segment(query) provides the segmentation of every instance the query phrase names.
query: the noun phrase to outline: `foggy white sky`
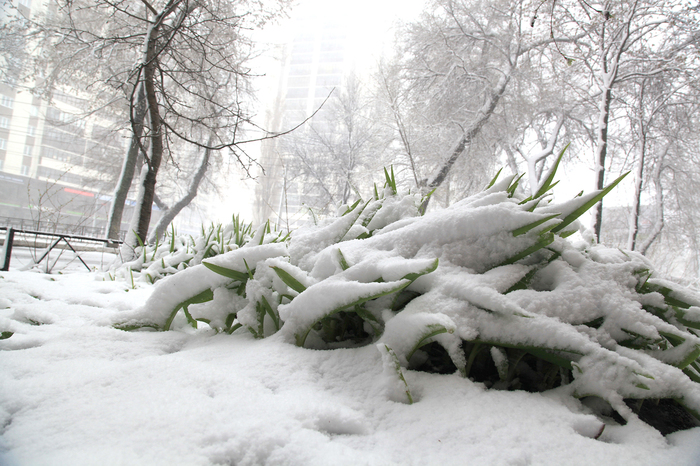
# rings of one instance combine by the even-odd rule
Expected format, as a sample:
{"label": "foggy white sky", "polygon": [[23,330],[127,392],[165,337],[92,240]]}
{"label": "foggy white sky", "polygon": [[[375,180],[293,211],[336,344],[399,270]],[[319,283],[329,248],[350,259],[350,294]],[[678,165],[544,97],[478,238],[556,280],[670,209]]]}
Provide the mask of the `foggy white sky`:
{"label": "foggy white sky", "polygon": [[[348,44],[350,58],[358,70],[367,69],[373,66],[385,51],[390,51],[394,40],[394,28],[399,21],[409,21],[418,17],[425,4],[425,0],[298,0],[287,17],[269,25],[263,30],[255,32],[255,38],[262,47],[273,49],[274,44],[291,43],[298,30],[300,17],[311,14],[318,17],[318,23],[321,28],[325,21],[340,21],[350,32],[351,38]],[[255,81],[258,98],[258,119],[261,126],[265,126],[264,115],[266,110],[272,103],[279,81],[280,64],[272,53],[267,53],[253,61],[253,73],[265,75]],[[554,191],[556,199],[562,201],[571,198],[581,191],[590,192],[594,189],[593,182],[592,161],[584,160],[575,163],[570,163],[560,166],[557,178],[561,181]],[[212,216],[219,216],[219,221],[229,221],[231,213],[237,213],[247,220],[252,219],[255,181],[249,180],[240,180],[240,176],[233,175],[229,183],[230,187],[227,198],[219,212],[212,212]],[[606,198],[608,205],[622,205],[627,203],[627,193],[633,177],[629,176],[618,188]],[[245,149],[255,156],[259,153],[259,148],[250,145]],[[618,175],[610,172],[607,182],[614,180]]]}
{"label": "foggy white sky", "polygon": [[[391,49],[394,38],[393,27],[400,21],[408,21],[418,16],[426,0],[298,0],[290,11],[288,18],[281,19],[269,25],[263,30],[255,32],[254,39],[265,49],[273,50],[275,44],[291,43],[298,30],[299,17],[311,14],[318,16],[319,28],[326,21],[341,22],[340,27],[346,27],[351,37],[348,43],[349,58],[358,70],[367,69],[377,62],[383,52]],[[213,220],[225,222],[230,221],[231,214],[236,213],[248,221],[253,218],[254,180],[241,180],[241,176],[232,174],[228,183],[229,187],[223,206],[210,214]],[[265,126],[264,116],[267,107],[272,104],[279,80],[279,63],[272,53],[265,53],[252,62],[253,74],[264,75],[256,80],[258,124]],[[260,148],[251,144],[244,149],[256,157]]]}

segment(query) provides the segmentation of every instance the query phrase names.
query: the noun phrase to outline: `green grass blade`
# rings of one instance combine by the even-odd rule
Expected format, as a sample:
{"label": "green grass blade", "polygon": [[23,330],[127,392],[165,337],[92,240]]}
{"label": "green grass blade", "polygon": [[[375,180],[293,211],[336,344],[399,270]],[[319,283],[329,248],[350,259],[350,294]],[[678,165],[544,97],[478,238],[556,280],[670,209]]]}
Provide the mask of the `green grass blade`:
{"label": "green grass blade", "polygon": [[486,190],[490,188],[494,185],[501,173],[503,169],[503,166],[496,174],[489,183],[484,190]]}
{"label": "green grass blade", "polygon": [[350,268],[350,266],[344,256],[341,250],[339,249],[338,248],[339,264],[340,265],[342,270],[344,271]]}
{"label": "green grass blade", "polygon": [[407,355],[405,360],[409,361],[415,352],[421,347],[429,343],[430,343],[430,339],[440,334],[447,333],[453,333],[452,331],[440,324],[430,324],[425,327],[425,332],[421,335]]}
{"label": "green grass blade", "polygon": [[344,216],[354,210],[362,201],[362,199],[358,199],[358,200],[346,209],[346,211],[340,216]]}
{"label": "green grass blade", "polygon": [[248,274],[214,264],[208,262],[202,261],[203,265],[212,271],[218,274],[238,281],[245,282],[249,278]]}
{"label": "green grass blade", "polygon": [[295,333],[295,341],[297,346],[303,347],[307,337],[313,327],[322,320],[341,311],[351,310],[357,306],[359,306],[368,301],[400,291],[411,283],[407,280],[401,281],[395,286],[387,290],[364,297],[360,298],[349,304],[341,306],[330,311],[315,321],[305,329],[303,329]]}
{"label": "green grass blade", "polygon": [[[163,327],[165,331],[169,330],[172,323],[177,313],[181,309],[186,309],[189,305],[193,304],[197,304],[207,302],[213,300],[213,293],[211,289],[206,289],[200,293],[182,302],[175,307],[166,321]],[[187,319],[190,320],[191,316]],[[188,313],[186,310],[186,315]]]}
{"label": "green grass blade", "polygon": [[383,323],[379,320],[369,311],[365,309],[361,306],[355,306],[354,311],[359,316],[372,327],[376,336],[380,336],[383,331]]}
{"label": "green grass blade", "polygon": [[301,293],[306,290],[306,287],[290,274],[286,271],[280,267],[272,266],[271,268],[275,271],[279,278],[289,287],[298,293]]}
{"label": "green grass blade", "polygon": [[402,279],[407,279],[412,282],[421,276],[431,273],[437,269],[439,263],[439,259],[437,257],[429,266],[424,269],[417,272],[409,273],[405,275]]}
{"label": "green grass blade", "polygon": [[391,188],[392,192],[392,194],[396,195],[397,194],[397,190],[393,169],[393,164],[391,167],[391,176],[389,173],[386,168],[384,168],[385,180],[385,186],[387,186]]}
{"label": "green grass blade", "polygon": [[536,198],[540,197],[556,185],[556,183],[552,184],[554,178],[556,174],[556,172],[564,154],[568,148],[570,144],[569,142],[562,150],[551,168],[544,181],[533,197]]}
{"label": "green grass blade", "polygon": [[626,172],[615,180],[584,204],[563,219],[561,223],[552,230],[553,234],[562,230],[567,226],[571,224],[588,210],[596,204],[626,177],[631,172]]}
{"label": "green grass blade", "polygon": [[554,236],[550,231],[541,236],[539,241],[530,247],[503,262],[499,265],[507,265],[512,264],[528,256],[550,244],[554,241]]}
{"label": "green grass blade", "polygon": [[170,249],[170,253],[173,253],[175,250],[175,245],[176,237],[175,233],[174,224],[171,223],[171,236]]}
{"label": "green grass blade", "polygon": [[[513,236],[519,236],[524,234],[535,228],[540,225],[556,217],[561,214],[554,214],[545,217],[532,223],[516,229],[512,231]],[[551,227],[554,228],[554,226]]]}
{"label": "green grass blade", "polygon": [[403,374],[400,362],[396,354],[388,345],[384,344],[384,346],[391,359],[391,361],[399,379],[404,385],[405,389],[405,393],[408,400],[408,404],[413,404],[414,401],[410,391],[409,387],[405,378]]}
{"label": "green grass blade", "polygon": [[524,177],[525,174],[522,174],[518,177],[517,177],[507,189],[506,192],[508,193],[509,197],[512,197],[515,193],[519,184],[520,180]]}
{"label": "green grass blade", "polygon": [[262,307],[272,320],[275,326],[276,330],[280,330],[280,322],[279,315],[272,308],[267,300],[265,296],[261,296],[262,302]]}
{"label": "green grass blade", "polygon": [[683,369],[692,363],[697,360],[700,355],[700,346],[696,345],[693,350],[688,352],[685,356],[678,364],[674,364],[677,368]]}

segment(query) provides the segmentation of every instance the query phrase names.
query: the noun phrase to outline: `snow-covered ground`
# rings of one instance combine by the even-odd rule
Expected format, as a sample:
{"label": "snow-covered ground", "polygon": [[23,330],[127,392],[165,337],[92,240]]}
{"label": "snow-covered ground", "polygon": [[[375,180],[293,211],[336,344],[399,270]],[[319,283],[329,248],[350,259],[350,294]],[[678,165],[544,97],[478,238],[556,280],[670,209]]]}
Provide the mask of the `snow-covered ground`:
{"label": "snow-covered ground", "polygon": [[382,357],[373,344],[362,348],[319,351],[295,347],[276,335],[257,341],[243,328],[232,335],[216,334],[210,329],[157,332],[123,332],[109,326],[122,313],[141,307],[154,288],[150,285],[105,281],[96,273],[53,275],[15,271],[0,273],[0,326],[15,333],[0,344],[0,465],[198,465],[221,464],[324,465],[433,465],[700,465],[700,427],[664,437],[645,425],[608,426],[598,441],[591,438],[601,423],[571,396],[490,390],[456,375],[441,375],[404,371],[417,402],[411,405],[390,401],[382,382]]}

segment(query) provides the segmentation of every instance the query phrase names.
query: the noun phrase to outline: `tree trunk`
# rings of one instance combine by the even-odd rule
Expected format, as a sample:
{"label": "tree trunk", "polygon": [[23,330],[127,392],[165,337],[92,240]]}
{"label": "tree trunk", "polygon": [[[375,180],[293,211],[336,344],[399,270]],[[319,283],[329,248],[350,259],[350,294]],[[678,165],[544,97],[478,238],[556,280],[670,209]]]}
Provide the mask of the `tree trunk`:
{"label": "tree trunk", "polygon": [[[509,67],[507,71],[502,75],[486,101],[478,111],[476,119],[467,127],[462,136],[450,152],[450,155],[427,182],[428,189],[435,189],[443,183],[452,167],[461,155],[477,135],[493,113],[500,99],[503,95],[512,75],[515,65],[515,60]],[[420,211],[424,213],[427,209],[430,198],[427,198],[420,207]]]}
{"label": "tree trunk", "polygon": [[178,0],[171,0],[163,11],[155,18],[146,35],[145,42],[145,50],[143,62],[143,83],[149,119],[149,154],[141,171],[138,190],[136,209],[131,221],[129,230],[121,251],[122,260],[126,261],[133,260],[136,247],[146,243],[154,198],[157,174],[163,155],[163,131],[157,96],[155,81],[156,71],[158,64],[157,45],[159,33],[165,16],[169,15],[176,7],[179,2]]}
{"label": "tree trunk", "polygon": [[207,171],[210,157],[211,149],[206,148],[202,157],[198,168],[192,179],[184,196],[171,207],[165,210],[155,227],[149,238],[149,242],[153,242],[164,234],[169,225],[178,214],[193,201],[197,194],[198,188],[204,178]]}
{"label": "tree trunk", "polygon": [[156,62],[155,51],[157,34],[152,34],[153,39],[149,44],[149,59],[144,71],[146,94],[150,120],[150,155],[144,166],[145,174],[141,179],[141,184],[139,188],[144,193],[140,197],[141,203],[137,205],[138,213],[137,219],[133,224],[137,226],[136,233],[144,244],[147,239],[155,191],[156,180],[163,153],[163,131],[156,93],[155,82],[155,74]]}
{"label": "tree trunk", "polygon": [[[605,164],[607,152],[608,132],[608,125],[611,101],[612,99],[612,83],[606,82],[605,90],[602,94],[599,112],[599,121],[597,131],[597,141],[595,157],[596,189],[601,190],[604,188]],[[603,205],[602,200],[593,207],[594,222],[593,227],[597,241],[600,241],[602,223]]]}
{"label": "tree trunk", "polygon": [[128,193],[133,180],[137,163],[140,147],[139,143],[143,130],[143,123],[146,113],[146,102],[144,88],[141,82],[138,88],[137,99],[133,116],[132,125],[132,135],[130,145],[122,166],[122,170],[113,195],[113,199],[111,204],[106,237],[112,239],[118,239],[120,231],[124,208]]}
{"label": "tree trunk", "polygon": [[665,225],[664,212],[664,204],[663,187],[661,181],[661,174],[663,170],[664,159],[667,153],[670,148],[670,144],[665,147],[664,151],[656,164],[653,174],[653,180],[656,192],[657,193],[655,205],[656,209],[656,221],[652,230],[645,241],[640,245],[638,249],[640,253],[646,255],[648,250],[661,233]]}
{"label": "tree trunk", "polygon": [[[646,136],[644,128],[640,128],[641,132],[641,146],[640,155],[637,168],[635,175],[635,186],[632,210],[632,216],[630,220],[630,228],[627,247],[630,250],[635,250],[639,227],[639,219],[641,211],[641,197],[643,185],[644,168],[646,151]],[[640,118],[640,124],[644,124],[643,123]]]}

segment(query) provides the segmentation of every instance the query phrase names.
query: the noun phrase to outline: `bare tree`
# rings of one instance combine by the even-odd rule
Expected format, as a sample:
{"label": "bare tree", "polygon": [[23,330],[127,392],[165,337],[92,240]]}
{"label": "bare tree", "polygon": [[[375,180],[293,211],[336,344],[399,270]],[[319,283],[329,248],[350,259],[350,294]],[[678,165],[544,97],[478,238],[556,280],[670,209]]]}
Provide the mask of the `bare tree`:
{"label": "bare tree", "polygon": [[378,123],[376,103],[368,94],[354,73],[345,77],[345,85],[335,91],[321,109],[306,127],[285,137],[281,142],[281,151],[289,162],[285,166],[285,179],[289,182],[293,181],[304,189],[307,206],[315,209],[320,213],[327,213],[330,209],[349,202],[352,197],[362,197],[361,190],[366,192],[372,187],[372,177],[384,165],[383,154],[390,140],[383,127]]}
{"label": "bare tree", "polygon": [[[544,53],[553,41],[547,30],[530,28],[528,3],[516,0],[502,0],[495,2],[475,0],[436,0],[431,2],[421,19],[407,26],[401,34],[405,41],[405,48],[400,51],[400,70],[383,73],[383,85],[404,149],[409,156],[415,179],[418,172],[425,175],[418,182],[425,190],[433,190],[449,180],[448,176],[465,153],[471,151],[479,157],[470,157],[469,168],[462,168],[457,184],[475,183],[481,187],[479,172],[490,172],[500,150],[513,153],[512,142],[503,141],[505,126],[512,130],[522,126],[525,109],[508,108],[509,99],[518,100],[510,90],[514,81],[526,87],[526,80],[520,78],[533,56]],[[398,87],[387,80],[394,75],[404,83]],[[433,154],[442,154],[437,159]]]}
{"label": "bare tree", "polygon": [[[559,50],[568,63],[577,64],[582,69],[578,87],[595,85],[598,107],[595,125],[594,164],[597,190],[604,188],[606,167],[609,163],[608,157],[612,114],[616,104],[614,91],[625,82],[656,76],[679,70],[678,54],[695,42],[697,31],[690,8],[680,5],[676,1],[636,0],[622,2],[607,0],[600,2],[581,2],[573,1],[552,2],[552,34],[559,38],[578,38],[571,41],[574,45],[568,46],[563,42]],[[594,207],[594,230],[599,239],[602,223],[602,201]],[[591,79],[585,79],[586,73]]]}
{"label": "bare tree", "polygon": [[[111,96],[113,102],[120,94],[125,100],[132,139],[123,169],[112,217],[111,235],[119,223],[119,207],[130,184],[138,152],[143,158],[144,164],[139,177],[137,213],[132,220],[132,231],[127,243],[134,247],[137,237],[146,241],[158,173],[162,160],[173,160],[171,147],[179,141],[214,151],[228,150],[247,168],[252,161],[240,147],[244,126],[251,121],[245,97],[249,94],[250,71],[245,64],[252,54],[252,44],[246,33],[279,13],[285,4],[284,0],[263,3],[245,0],[233,2],[222,0],[118,0],[52,0],[45,18],[34,23],[31,35],[42,46],[36,68],[43,67],[44,80],[34,84],[34,92],[48,92],[57,85],[82,85]],[[214,139],[203,139],[197,135],[215,133]]]}

